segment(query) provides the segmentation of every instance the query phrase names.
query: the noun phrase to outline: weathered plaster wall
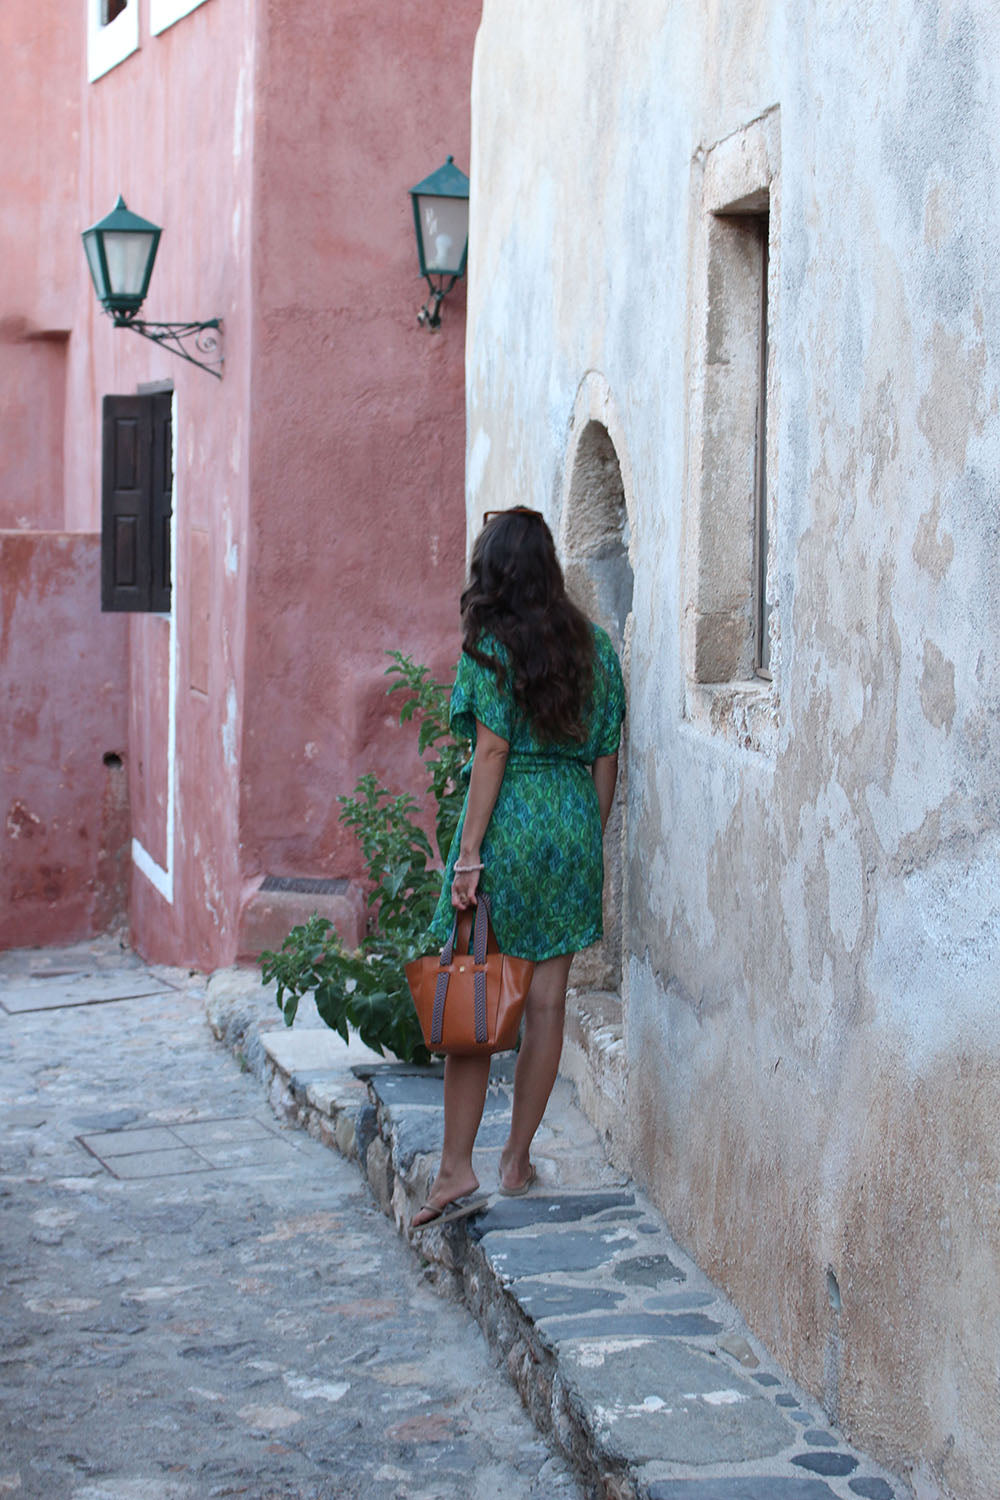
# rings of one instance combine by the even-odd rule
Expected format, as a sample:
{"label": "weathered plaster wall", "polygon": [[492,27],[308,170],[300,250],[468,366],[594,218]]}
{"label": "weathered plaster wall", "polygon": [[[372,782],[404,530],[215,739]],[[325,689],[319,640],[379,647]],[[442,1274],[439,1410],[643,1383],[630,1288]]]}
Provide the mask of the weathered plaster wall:
{"label": "weathered plaster wall", "polygon": [[[462,556],[464,286],[449,299],[442,332],[432,338],[415,324],[424,289],[416,274],[408,187],[452,153],[467,162],[469,70],[479,0],[461,6],[441,43],[417,6],[307,4],[288,9],[241,0],[208,0],[159,36],[150,34],[148,0],[135,0],[140,47],[93,83],[86,82],[84,9],[71,25],[51,0],[25,17],[5,14],[0,37],[19,64],[0,122],[17,126],[21,148],[4,168],[16,241],[0,307],[0,394],[4,399],[0,525],[91,531],[100,524],[102,397],[168,381],[174,388],[173,602],[170,616],[133,616],[128,623],[128,763],[133,844],[132,937],[147,956],[210,967],[232,961],[240,944],[240,915],[265,873],[355,876],[358,852],[338,824],[336,799],[366,768],[403,784],[416,780],[416,758],[385,696],[385,650],[399,646],[443,673],[454,663]],[[226,365],[222,383],[107,321],[97,310],[77,232],[107,212],[120,191],[134,210],[165,227],[144,317],[166,320],[222,317]],[[98,611],[98,594],[80,601],[86,619]]]}
{"label": "weathered plaster wall", "polygon": [[58,530],[62,527],[64,503],[63,464],[66,363],[66,337],[38,336],[22,318],[13,318],[0,325],[0,528]]}
{"label": "weathered plaster wall", "polygon": [[0,201],[3,205],[3,274],[0,278],[0,812],[0,947],[84,939],[125,921],[128,886],[127,712],[125,691],[126,625],[99,614],[99,538],[64,532],[64,457],[68,339],[73,317],[77,246],[74,240],[78,186],[79,84],[83,19],[55,0],[0,10],[0,55],[4,60],[4,85],[0,93]]}
{"label": "weathered plaster wall", "polygon": [[0,8],[0,55],[4,60],[4,86],[0,94],[0,140],[4,147],[0,167],[3,196],[3,275],[0,279],[0,334],[8,328],[34,334],[69,329],[73,312],[72,289],[76,251],[71,232],[76,210],[79,116],[79,69],[85,20],[81,7],[66,6],[61,0],[38,0],[29,7],[7,6]]}
{"label": "weathered plaster wall", "polygon": [[386,650],[399,648],[444,674],[458,654],[457,603],[464,561],[464,285],[447,298],[440,331],[430,335],[415,319],[427,291],[418,274],[408,188],[452,155],[467,167],[471,57],[480,0],[453,7],[443,31],[411,0],[385,8],[354,0],[348,4],[264,5],[261,12],[259,131],[256,148],[254,284],[255,324],[250,555],[253,587],[248,617],[248,668],[244,725],[241,830],[245,876],[356,876],[360,862],[354,837],[340,827],[337,799],[368,769],[397,786],[418,784],[413,736],[394,728],[397,710],[386,698]]}
{"label": "weathered plaster wall", "polygon": [[240,886],[237,823],[246,558],[244,543],[249,441],[251,156],[253,131],[255,7],[246,0],[209,0],[158,37],[149,34],[147,8],[140,6],[140,49],[92,84],[82,71],[81,193],[75,220],[81,229],[108,211],[120,190],[131,208],[164,227],[145,317],[164,319],[224,319],[225,377],[221,382],[129,332],[115,330],[98,310],[81,253],[74,261],[75,318],[69,365],[66,481],[69,524],[93,528],[100,519],[101,401],[106,393],[131,393],[142,383],[170,381],[174,386],[175,512],[172,617],[133,616],[130,621],[130,771],[134,835],[143,853],[132,867],[132,937],[145,955],[206,966],[232,961]]}
{"label": "weathered plaster wall", "polygon": [[4,821],[0,836],[0,948],[82,940],[124,921],[128,884],[127,707],[123,691],[128,633],[122,617],[102,616],[87,608],[88,597],[100,587],[99,536],[0,531],[0,805]]}
{"label": "weathered plaster wall", "polygon": [[[490,0],[477,47],[473,110],[473,219],[468,348],[468,518],[515,500],[543,506],[557,525],[582,392],[598,380],[610,393],[630,521],[635,587],[631,631],[625,935],[630,1158],[698,1259],[735,1294],[757,1331],[856,1437],[911,1471],[925,1496],[993,1497],[1000,1454],[995,1417],[999,1325],[1000,987],[1000,678],[997,667],[997,525],[990,481],[1000,458],[996,253],[1000,17],[988,4],[891,3],[879,17],[856,5],[551,4]],[[697,505],[710,287],[704,277],[706,151],[765,116],[773,127],[769,451],[773,686],[691,685],[687,615]],[[729,438],[707,426],[709,461]]]}
{"label": "weathered plaster wall", "polygon": [[81,30],[57,0],[42,0],[28,9],[5,6],[0,13],[0,55],[4,60],[5,87],[0,92],[0,200],[3,204],[3,274],[0,278],[0,528],[59,530],[63,524],[63,435],[65,394],[66,340],[72,317],[73,226],[76,212],[76,163],[79,110],[78,68]]}

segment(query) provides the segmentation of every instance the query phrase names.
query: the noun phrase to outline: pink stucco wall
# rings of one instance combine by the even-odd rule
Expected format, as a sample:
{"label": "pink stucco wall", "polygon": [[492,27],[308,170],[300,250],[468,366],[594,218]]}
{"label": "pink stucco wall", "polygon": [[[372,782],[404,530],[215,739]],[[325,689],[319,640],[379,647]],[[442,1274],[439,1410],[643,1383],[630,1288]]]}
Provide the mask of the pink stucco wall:
{"label": "pink stucco wall", "polygon": [[73,307],[73,263],[79,251],[73,241],[77,194],[80,75],[85,14],[83,5],[66,4],[64,0],[32,0],[32,5],[0,4],[0,56],[3,60],[3,85],[0,89],[0,181],[3,216],[3,273],[0,277],[0,338],[6,328],[21,334],[70,329]]}
{"label": "pink stucco wall", "polygon": [[[24,147],[0,172],[25,248],[0,297],[0,388],[18,396],[20,417],[7,423],[9,485],[0,485],[0,525],[92,532],[101,524],[101,398],[168,381],[174,390],[175,504],[172,614],[129,619],[121,684],[128,711],[129,822],[136,844],[129,898],[133,942],[150,957],[209,968],[232,961],[263,874],[358,876],[357,852],[338,826],[336,797],[368,769],[413,785],[416,757],[401,753],[383,677],[385,650],[398,646],[445,671],[457,652],[456,604],[463,562],[463,288],[447,302],[442,333],[432,337],[415,324],[421,299],[407,188],[451,154],[466,166],[472,47],[480,3],[466,0],[450,15],[444,44],[413,0],[386,7],[369,0],[308,0],[290,9],[267,0],[208,0],[159,36],[150,35],[147,0],[137,0],[140,48],[98,80],[87,83],[85,11],[42,0],[36,8],[5,7],[0,32],[5,55],[18,57],[16,110],[0,99],[0,121]],[[100,315],[80,250],[79,232],[109,210],[117,196],[165,229],[144,316],[153,319],[223,318],[226,373],[221,383]],[[80,629],[93,625],[98,597],[96,579],[75,597]],[[35,412],[35,432],[26,434],[25,401]]]}
{"label": "pink stucco wall", "polygon": [[149,34],[147,5],[140,5],[140,49],[93,84],[81,77],[81,190],[76,216],[79,229],[107,213],[120,191],[132,209],[164,227],[145,317],[164,320],[222,318],[225,326],[225,377],[221,382],[99,315],[81,253],[74,267],[76,299],[67,391],[67,509],[71,524],[90,527],[100,518],[100,400],[107,393],[131,393],[144,384],[167,381],[174,385],[176,525],[171,616],[131,618],[129,678],[132,830],[149,862],[132,867],[131,900],[132,940],[148,956],[211,968],[232,956],[241,886],[237,837],[238,755],[246,581],[244,566],[251,312],[249,270],[255,7],[247,0],[210,0],[158,37]]}
{"label": "pink stucco wall", "polygon": [[0,680],[3,684],[0,741],[0,948],[80,940],[110,928],[124,918],[128,880],[127,715],[125,680],[127,620],[97,612],[100,562],[99,537],[89,534],[0,532]]}
{"label": "pink stucco wall", "polygon": [[0,947],[72,941],[106,930],[124,920],[128,884],[127,621],[99,613],[100,549],[91,518],[82,534],[66,534],[64,468],[68,349],[76,302],[80,86],[84,12],[59,0],[39,0],[30,6],[0,6],[0,53],[5,63],[0,97],[0,201],[3,205],[3,274],[0,278],[0,830]]}
{"label": "pink stucco wall", "polygon": [[43,337],[27,332],[24,324],[11,320],[0,328],[0,484],[0,529],[61,529],[63,521],[64,499],[63,472],[63,437],[65,404],[66,341],[64,337]]}
{"label": "pink stucco wall", "polygon": [[0,56],[4,62],[0,104],[0,193],[3,229],[3,271],[0,277],[0,529],[60,529],[64,522],[63,451],[67,338],[73,315],[79,109],[79,72],[83,18],[58,0],[40,0],[31,6],[0,6]]}
{"label": "pink stucco wall", "polygon": [[[408,0],[386,7],[355,0],[341,5],[262,5],[260,119],[255,156],[256,243],[254,260],[255,346],[251,480],[251,567],[241,817],[245,873],[356,875],[360,867],[354,839],[339,826],[337,798],[370,768],[397,785],[413,781],[415,758],[385,696],[385,651],[398,647],[446,672],[458,655],[457,604],[464,563],[464,284],[446,301],[440,333],[428,334],[415,320],[426,291],[417,271],[409,188],[451,155],[467,168],[472,52],[480,5],[453,6],[446,27],[428,26],[426,7]],[[294,96],[294,114],[280,106]]]}

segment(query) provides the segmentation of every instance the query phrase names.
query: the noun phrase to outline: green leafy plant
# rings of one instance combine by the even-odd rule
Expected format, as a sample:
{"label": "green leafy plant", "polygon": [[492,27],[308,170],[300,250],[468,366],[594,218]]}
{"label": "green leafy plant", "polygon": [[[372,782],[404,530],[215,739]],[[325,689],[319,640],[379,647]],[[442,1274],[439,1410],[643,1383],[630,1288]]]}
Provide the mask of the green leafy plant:
{"label": "green leafy plant", "polygon": [[410,793],[393,793],[369,773],[360,778],[351,796],[341,797],[341,823],[354,830],[359,841],[370,885],[368,930],[358,950],[348,951],[330,921],[316,914],[292,930],[278,952],[266,951],[259,957],[265,982],[276,981],[278,1005],[288,1026],[293,1024],[302,995],[312,992],[322,1020],[346,1040],[352,1026],[370,1048],[413,1062],[429,1061],[405,979],[404,964],[426,950],[426,934],[440,891],[440,872],[460,817],[464,793],[458,773],[469,754],[469,743],[453,736],[448,725],[449,688],[403,653],[393,650],[386,675],[392,679],[388,694],[401,693],[400,724],[417,724],[418,750],[427,775],[427,790],[435,805],[435,847],[419,821],[420,805]]}

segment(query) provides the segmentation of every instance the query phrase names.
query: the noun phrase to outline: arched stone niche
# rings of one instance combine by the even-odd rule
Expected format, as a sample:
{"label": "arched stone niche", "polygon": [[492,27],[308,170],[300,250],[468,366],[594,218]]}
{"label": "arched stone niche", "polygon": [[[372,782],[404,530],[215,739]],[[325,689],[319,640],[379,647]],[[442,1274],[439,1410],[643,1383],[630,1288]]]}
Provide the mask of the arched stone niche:
{"label": "arched stone niche", "polygon": [[[608,632],[621,658],[627,682],[634,578],[632,562],[633,533],[628,466],[622,460],[624,444],[607,383],[593,372],[582,383],[575,406],[561,512],[560,549],[568,591],[578,605]],[[577,988],[621,992],[622,968],[624,808],[627,758],[623,739],[617,795],[605,838],[604,942],[578,956],[571,972],[571,984]]]}
{"label": "arched stone niche", "polygon": [[586,423],[578,441],[571,479],[563,550],[568,584],[577,603],[610,633],[619,651],[623,649],[627,619],[631,611],[634,580],[629,554],[629,523],[618,453],[606,427],[595,419]]}

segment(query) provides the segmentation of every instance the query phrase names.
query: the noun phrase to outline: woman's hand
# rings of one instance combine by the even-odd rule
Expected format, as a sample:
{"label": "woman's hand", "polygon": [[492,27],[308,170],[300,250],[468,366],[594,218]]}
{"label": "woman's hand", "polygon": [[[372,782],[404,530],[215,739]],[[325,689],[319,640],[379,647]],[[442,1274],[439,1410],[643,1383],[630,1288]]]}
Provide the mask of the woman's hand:
{"label": "woman's hand", "polygon": [[[452,885],[451,901],[454,908],[461,911],[477,904],[477,893],[481,871],[477,869],[467,870],[463,869],[455,873]],[[466,863],[460,859],[459,864]]]}
{"label": "woman's hand", "polygon": [[617,752],[611,755],[597,758],[592,767],[592,774],[598,797],[602,832],[605,830],[612,806],[618,770],[618,757]]}

